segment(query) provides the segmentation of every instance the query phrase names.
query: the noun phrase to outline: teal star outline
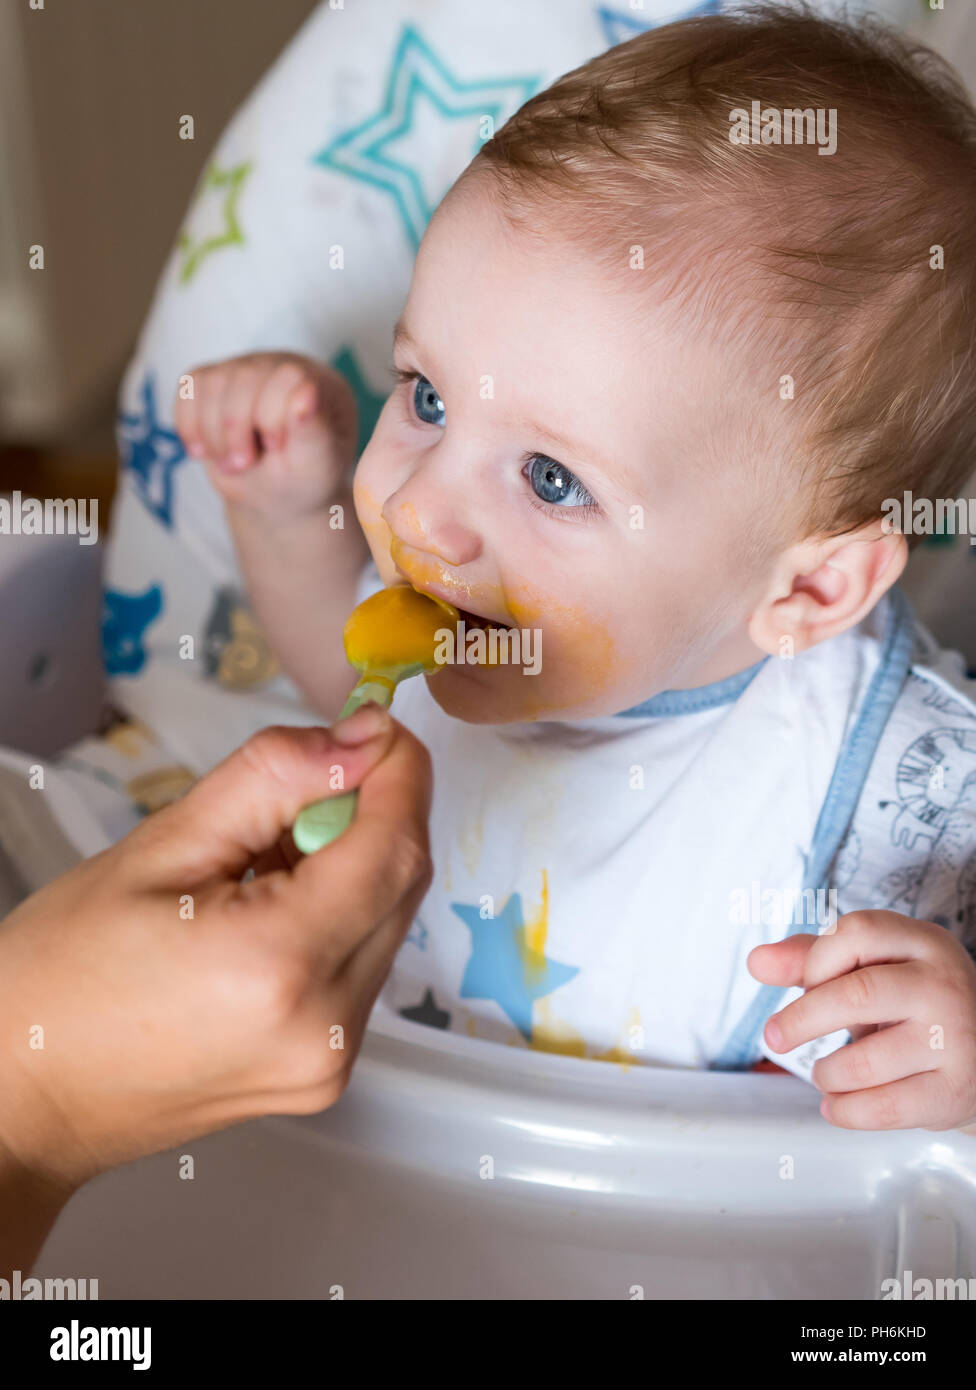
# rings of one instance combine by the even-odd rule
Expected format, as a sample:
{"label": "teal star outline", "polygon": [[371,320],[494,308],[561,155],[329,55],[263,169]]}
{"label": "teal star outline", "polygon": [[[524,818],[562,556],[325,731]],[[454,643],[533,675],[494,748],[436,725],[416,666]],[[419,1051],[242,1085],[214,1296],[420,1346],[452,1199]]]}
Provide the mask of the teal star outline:
{"label": "teal star outline", "polygon": [[[422,91],[446,119],[481,114],[491,114],[495,128],[536,90],[542,78],[535,76],[462,81],[456,78],[414,27],[406,24],[397,43],[380,111],[337,137],[312,157],[313,162],[382,189],[393,197],[409,239],[415,250],[435,209],[427,203],[419,177],[411,166],[382,154],[382,147],[410,130],[414,100]],[[475,93],[481,93],[481,100],[463,100]],[[490,91],[498,93],[496,99],[485,99]],[[476,139],[473,155],[483,142]],[[511,106],[512,94],[521,98]]]}
{"label": "teal star outline", "polygon": [[360,365],[355,350],[346,344],[332,358],[330,364],[345,377],[353,392],[358,410],[358,423],[356,453],[357,459],[362,455],[371,437],[387,397],[373,391]]}

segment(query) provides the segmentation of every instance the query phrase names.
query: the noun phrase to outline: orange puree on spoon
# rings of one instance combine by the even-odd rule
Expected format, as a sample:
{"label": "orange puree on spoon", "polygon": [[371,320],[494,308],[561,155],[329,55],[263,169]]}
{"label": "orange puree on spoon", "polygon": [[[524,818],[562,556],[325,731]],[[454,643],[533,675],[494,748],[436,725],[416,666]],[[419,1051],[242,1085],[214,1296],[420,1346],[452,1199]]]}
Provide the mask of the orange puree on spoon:
{"label": "orange puree on spoon", "polygon": [[[354,609],[344,628],[345,655],[350,664],[361,675],[338,717],[345,718],[367,701],[389,707],[398,681],[423,673],[431,675],[440,669],[435,659],[438,632],[458,623],[459,612],[451,605],[403,584],[377,592]],[[355,811],[356,791],[319,801],[303,809],[292,828],[295,845],[304,853],[311,853],[336,839],[350,823]]]}

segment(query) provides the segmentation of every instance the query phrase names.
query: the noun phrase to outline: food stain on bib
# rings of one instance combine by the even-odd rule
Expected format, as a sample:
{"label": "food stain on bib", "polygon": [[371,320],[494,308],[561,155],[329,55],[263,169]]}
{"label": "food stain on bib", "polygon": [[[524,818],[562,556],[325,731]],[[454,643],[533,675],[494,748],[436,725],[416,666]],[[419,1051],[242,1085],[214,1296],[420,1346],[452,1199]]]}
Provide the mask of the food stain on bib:
{"label": "food stain on bib", "polygon": [[469,877],[475,877],[482,857],[484,831],[482,807],[475,819],[465,822],[458,830],[458,845]]}
{"label": "food stain on bib", "polygon": [[532,1035],[529,1046],[532,1050],[582,1058],[586,1057],[586,1044],[582,1035],[554,1016],[551,998],[545,997],[535,1001],[533,1009],[533,1022]]}
{"label": "food stain on bib", "polygon": [[635,1007],[631,1008],[622,1037],[613,1047],[603,1052],[595,1052],[591,1055],[593,1060],[616,1063],[626,1071],[639,1062],[633,1044],[635,1038],[644,1036],[639,1008]]}
{"label": "food stain on bib", "polygon": [[547,870],[542,869],[542,893],[540,905],[531,915],[525,914],[518,942],[526,984],[531,985],[543,975],[546,967],[545,950],[548,931],[549,898]]}
{"label": "food stain on bib", "polygon": [[[550,997],[542,996],[534,1001],[532,1008],[532,1034],[528,1046],[533,1050],[579,1057],[585,1056],[585,1041],[581,1035],[554,1016]],[[549,891],[547,870],[542,869],[541,901],[534,912],[526,915],[519,942],[526,984],[530,986],[544,974],[546,967],[546,949],[549,921]]]}

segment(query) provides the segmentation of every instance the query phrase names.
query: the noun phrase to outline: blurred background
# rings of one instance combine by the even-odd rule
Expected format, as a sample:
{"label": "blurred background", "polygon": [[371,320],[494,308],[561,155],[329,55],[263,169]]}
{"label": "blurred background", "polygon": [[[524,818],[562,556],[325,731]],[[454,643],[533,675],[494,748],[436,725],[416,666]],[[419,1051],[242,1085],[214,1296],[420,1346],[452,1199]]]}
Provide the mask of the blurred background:
{"label": "blurred background", "polygon": [[[17,488],[37,496],[98,496],[106,519],[116,468],[113,423],[115,392],[193,187],[218,136],[234,110],[312,10],[317,0],[0,0],[0,493]],[[976,87],[976,0],[911,0],[878,0],[872,7],[933,43]],[[30,247],[43,246],[44,269],[30,268]],[[180,120],[193,115],[194,139],[180,139]],[[639,13],[641,0],[620,0],[617,10]]]}
{"label": "blurred background", "polygon": [[[117,470],[112,420],[119,382],[197,178],[229,117],[315,6],[317,0],[0,0],[0,493],[17,488],[36,496],[98,496],[104,524]],[[180,139],[180,119],[193,115],[194,139]],[[43,270],[29,267],[32,246],[44,247]]]}

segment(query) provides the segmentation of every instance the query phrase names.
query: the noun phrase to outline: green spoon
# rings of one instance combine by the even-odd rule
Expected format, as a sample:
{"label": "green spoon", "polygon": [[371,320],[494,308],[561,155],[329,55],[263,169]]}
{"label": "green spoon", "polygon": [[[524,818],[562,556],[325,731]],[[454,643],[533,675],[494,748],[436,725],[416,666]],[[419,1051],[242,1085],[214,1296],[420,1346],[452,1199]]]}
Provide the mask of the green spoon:
{"label": "green spoon", "polygon": [[[398,682],[422,673],[432,674],[441,669],[434,656],[438,643],[437,633],[457,624],[460,615],[455,607],[404,585],[381,590],[354,608],[344,628],[344,643],[347,660],[361,674],[338,718],[344,718],[369,701],[388,708]],[[291,832],[298,850],[309,855],[335,840],[349,825],[356,811],[357,791],[318,801],[302,809]]]}

